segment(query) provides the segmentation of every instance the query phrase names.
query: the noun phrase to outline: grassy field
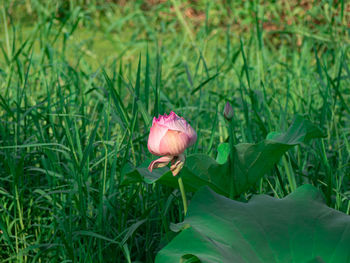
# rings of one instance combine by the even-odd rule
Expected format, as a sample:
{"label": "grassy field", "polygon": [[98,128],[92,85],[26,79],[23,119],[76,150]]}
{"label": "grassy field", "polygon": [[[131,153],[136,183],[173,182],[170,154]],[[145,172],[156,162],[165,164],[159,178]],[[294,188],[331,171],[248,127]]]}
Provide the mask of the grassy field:
{"label": "grassy field", "polygon": [[[1,2],[0,76],[0,262],[152,262],[157,251],[170,241],[174,235],[168,226],[183,220],[181,197],[179,190],[159,185],[138,184],[122,186],[122,168],[129,163],[137,165],[153,156],[147,151],[147,138],[153,116],[174,111],[188,120],[197,132],[199,141],[186,153],[206,153],[215,158],[218,144],[227,140],[228,133],[222,111],[227,100],[234,106],[235,132],[239,142],[259,142],[271,131],[285,131],[296,113],[301,114],[321,127],[325,137],[289,151],[281,160],[257,185],[239,198],[248,201],[253,194],[264,193],[281,198],[303,183],[310,183],[323,190],[331,207],[350,214],[350,5],[344,1],[260,1],[96,1],[74,1],[15,0]],[[277,181],[280,174],[284,186]]]}

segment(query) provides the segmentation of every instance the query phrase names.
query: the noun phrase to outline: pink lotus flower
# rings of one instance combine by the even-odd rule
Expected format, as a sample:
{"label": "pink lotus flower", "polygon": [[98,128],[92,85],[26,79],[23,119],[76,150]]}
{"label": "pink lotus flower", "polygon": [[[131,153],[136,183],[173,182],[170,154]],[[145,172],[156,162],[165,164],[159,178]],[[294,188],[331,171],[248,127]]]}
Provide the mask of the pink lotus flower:
{"label": "pink lotus flower", "polygon": [[196,132],[194,130],[187,122],[184,118],[180,117],[172,111],[169,115],[161,115],[157,118],[154,117],[148,140],[148,148],[151,153],[158,156],[164,156],[150,163],[148,170],[152,171],[152,169],[166,166],[171,160],[172,164],[171,169],[175,177],[181,169],[185,160],[183,153],[185,149],[194,144],[197,138]]}

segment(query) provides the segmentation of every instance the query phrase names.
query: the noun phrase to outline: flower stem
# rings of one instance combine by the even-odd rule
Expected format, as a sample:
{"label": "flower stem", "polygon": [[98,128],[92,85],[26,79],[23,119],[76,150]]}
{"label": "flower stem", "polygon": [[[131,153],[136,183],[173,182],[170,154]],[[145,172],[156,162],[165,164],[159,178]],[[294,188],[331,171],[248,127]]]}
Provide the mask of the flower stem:
{"label": "flower stem", "polygon": [[229,124],[229,135],[230,151],[229,162],[230,172],[229,177],[230,175],[230,189],[229,198],[233,200],[234,194],[237,194],[236,186],[234,180],[234,158],[235,148],[234,143],[235,145],[236,140],[233,127],[233,123],[232,120],[230,120],[228,126]]}
{"label": "flower stem", "polygon": [[184,213],[186,216],[187,212],[187,202],[186,195],[183,183],[181,176],[178,177],[178,182],[182,198],[184,210]]}

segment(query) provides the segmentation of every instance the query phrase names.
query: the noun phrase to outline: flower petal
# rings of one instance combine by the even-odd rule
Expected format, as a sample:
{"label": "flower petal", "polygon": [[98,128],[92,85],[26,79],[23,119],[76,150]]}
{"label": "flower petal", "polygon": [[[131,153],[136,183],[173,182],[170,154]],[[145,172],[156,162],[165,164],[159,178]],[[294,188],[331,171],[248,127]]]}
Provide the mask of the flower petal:
{"label": "flower petal", "polygon": [[169,129],[162,125],[160,125],[156,122],[155,121],[155,117],[153,121],[154,123],[150,130],[150,132],[148,140],[148,148],[149,150],[152,154],[160,156],[163,155],[159,150],[160,142],[161,140],[168,130]]}
{"label": "flower petal", "polygon": [[180,155],[173,158],[171,162],[171,166],[170,168],[173,175],[174,176],[178,175],[182,168],[183,168],[185,161],[185,156],[184,154],[180,154]]}
{"label": "flower petal", "polygon": [[186,134],[189,138],[189,143],[188,147],[193,145],[195,143],[197,139],[197,135],[194,129],[189,125],[188,126],[186,132]]}
{"label": "flower petal", "polygon": [[172,130],[168,130],[161,140],[160,139],[159,152],[163,155],[170,155],[175,156],[180,154],[183,153],[188,146],[189,142],[189,138],[186,134],[186,133],[181,132]]}
{"label": "flower petal", "polygon": [[151,162],[148,168],[148,169],[151,173],[153,169],[160,168],[165,166],[175,157],[171,156],[164,156],[160,158]]}
{"label": "flower petal", "polygon": [[153,126],[155,122],[168,128],[169,129],[184,132],[186,131],[188,125],[185,119],[181,117],[178,116],[175,112],[171,111],[169,115],[165,114],[164,115],[160,115],[157,119],[154,120],[153,124]]}

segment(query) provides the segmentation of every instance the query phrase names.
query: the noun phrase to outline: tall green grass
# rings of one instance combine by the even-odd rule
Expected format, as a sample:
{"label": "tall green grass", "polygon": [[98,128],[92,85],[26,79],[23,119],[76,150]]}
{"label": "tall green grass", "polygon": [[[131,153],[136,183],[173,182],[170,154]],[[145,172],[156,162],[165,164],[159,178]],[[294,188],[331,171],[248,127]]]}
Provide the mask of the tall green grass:
{"label": "tall green grass", "polygon": [[127,162],[137,165],[151,156],[147,149],[147,138],[152,117],[173,110],[188,119],[198,134],[198,142],[187,153],[201,152],[216,156],[216,146],[229,138],[222,112],[227,100],[235,107],[234,126],[237,142],[256,142],[263,139],[269,131],[286,129],[294,114],[304,114],[323,129],[326,135],[325,139],[289,151],[275,168],[254,188],[240,198],[245,201],[253,194],[264,192],[281,198],[303,183],[314,184],[323,190],[330,206],[350,215],[350,129],[350,121],[349,18],[346,1],[321,1],[308,9],[293,2],[288,5],[281,1],[261,5],[256,2],[238,1],[224,1],[220,4],[209,1],[187,2],[177,0],[156,4],[145,1],[131,1],[124,4],[100,1],[3,1],[1,10],[0,111],[0,262],[152,262],[155,253],[173,237],[169,224],[183,220],[180,192],[176,190],[158,185],[137,184],[130,186],[121,186],[121,171]]}

